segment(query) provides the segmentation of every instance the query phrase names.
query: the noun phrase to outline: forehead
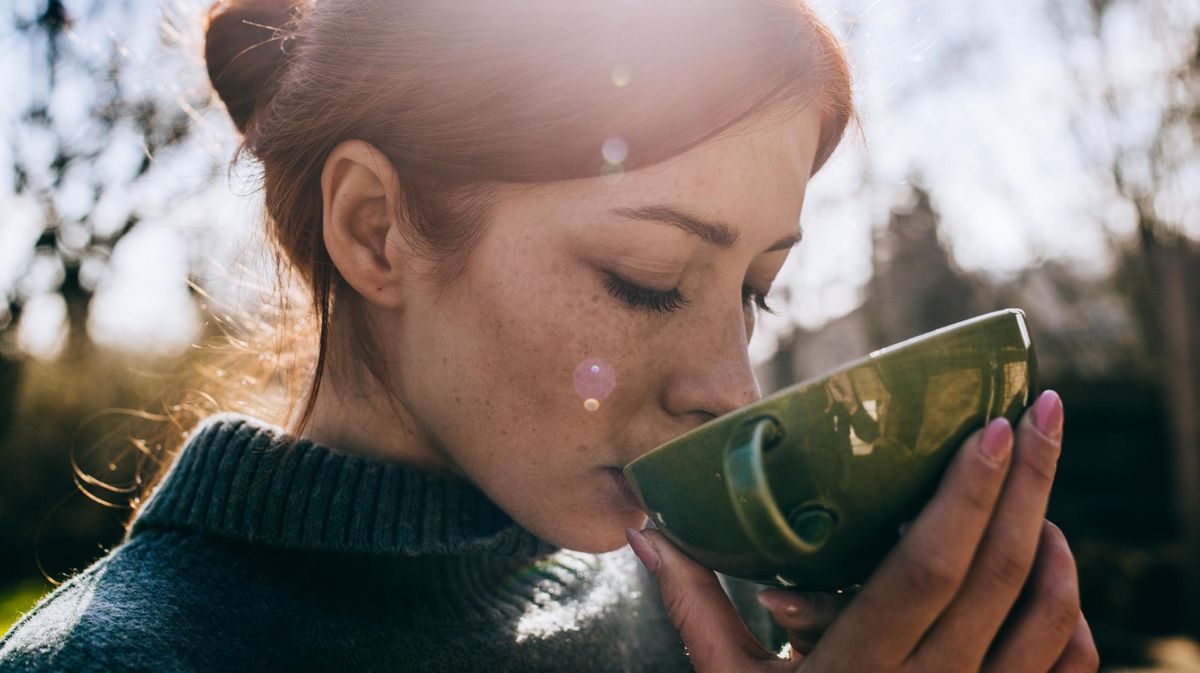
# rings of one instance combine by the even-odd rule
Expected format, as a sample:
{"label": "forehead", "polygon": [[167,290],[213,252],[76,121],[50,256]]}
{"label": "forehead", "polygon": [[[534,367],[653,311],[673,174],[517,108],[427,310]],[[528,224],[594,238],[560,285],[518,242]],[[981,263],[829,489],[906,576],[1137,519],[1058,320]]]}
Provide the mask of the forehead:
{"label": "forehead", "polygon": [[[518,186],[498,199],[495,215],[510,222],[553,223],[558,231],[596,226],[613,208],[632,208],[654,204],[678,205],[698,215],[728,222],[743,233],[741,239],[755,241],[771,236],[772,241],[796,227],[819,138],[820,112],[812,105],[791,114],[766,113],[745,120],[716,137],[660,163],[611,176]],[[641,226],[659,235],[672,236],[667,227]],[[605,161],[597,146],[597,167]]]}
{"label": "forehead", "polygon": [[756,116],[728,129],[716,138],[661,163],[628,173],[622,179],[630,193],[652,193],[667,188],[686,194],[693,203],[712,201],[716,207],[736,207],[734,203],[717,205],[717,201],[737,201],[745,197],[765,197],[782,198],[798,209],[807,182],[819,139],[820,119],[818,111],[810,107],[788,116],[776,114]]}

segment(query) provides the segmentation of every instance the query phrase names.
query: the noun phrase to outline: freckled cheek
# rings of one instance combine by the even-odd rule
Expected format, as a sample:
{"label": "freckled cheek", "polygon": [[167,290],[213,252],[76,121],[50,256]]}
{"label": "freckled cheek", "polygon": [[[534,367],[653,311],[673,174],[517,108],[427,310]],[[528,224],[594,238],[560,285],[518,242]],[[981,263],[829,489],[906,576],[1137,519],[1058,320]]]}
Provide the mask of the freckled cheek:
{"label": "freckled cheek", "polygon": [[486,370],[479,373],[491,384],[492,392],[504,406],[514,413],[525,415],[548,412],[554,405],[563,403],[563,393],[570,391],[570,369],[564,362],[567,349],[576,329],[556,291],[540,293],[538,288],[504,285],[479,300],[473,309],[475,316],[468,328],[477,342],[478,359]]}
{"label": "freckled cheek", "polygon": [[[616,303],[593,276],[580,268],[552,268],[541,273],[528,268],[520,281],[507,280],[484,285],[488,291],[474,295],[466,331],[475,341],[476,358],[485,371],[475,372],[489,389],[497,422],[511,423],[518,419],[550,432],[550,426],[570,425],[574,432],[588,432],[587,427],[610,423],[613,415],[626,416],[645,403],[647,382],[653,377],[656,338],[647,321]],[[611,373],[613,379],[604,396],[596,396],[587,384],[580,390],[579,365],[598,359],[603,368],[591,378],[603,378]]]}

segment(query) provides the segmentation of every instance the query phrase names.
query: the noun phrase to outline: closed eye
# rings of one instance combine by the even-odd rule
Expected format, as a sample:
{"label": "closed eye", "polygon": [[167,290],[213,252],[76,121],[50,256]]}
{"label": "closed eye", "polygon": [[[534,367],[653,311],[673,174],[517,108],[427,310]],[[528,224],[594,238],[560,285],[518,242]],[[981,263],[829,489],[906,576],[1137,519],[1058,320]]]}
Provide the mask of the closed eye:
{"label": "closed eye", "polygon": [[[610,294],[633,308],[650,310],[661,314],[672,313],[687,306],[691,302],[676,288],[666,291],[652,289],[630,282],[611,272],[605,270],[605,287]],[[774,314],[777,312],[766,301],[766,293],[760,292],[748,286],[742,286],[742,304],[748,306],[752,304],[762,311]]]}

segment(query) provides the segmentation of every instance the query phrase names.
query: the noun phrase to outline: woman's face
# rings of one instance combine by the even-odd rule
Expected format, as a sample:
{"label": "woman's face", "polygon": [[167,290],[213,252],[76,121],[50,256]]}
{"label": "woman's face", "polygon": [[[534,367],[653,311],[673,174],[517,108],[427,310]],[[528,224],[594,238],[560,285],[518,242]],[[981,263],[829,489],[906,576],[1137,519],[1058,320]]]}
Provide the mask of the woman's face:
{"label": "woman's face", "polygon": [[602,553],[625,545],[624,528],[644,526],[646,516],[619,485],[620,468],[670,438],[761,397],[746,349],[755,323],[755,295],[766,294],[799,233],[799,217],[818,140],[819,112],[809,109],[780,123],[751,122],[720,138],[657,165],[624,174],[619,180],[600,178],[505,188],[461,278],[446,288],[410,288],[381,340],[396,377],[395,387],[430,454],[441,455],[528,530],[566,548]]}

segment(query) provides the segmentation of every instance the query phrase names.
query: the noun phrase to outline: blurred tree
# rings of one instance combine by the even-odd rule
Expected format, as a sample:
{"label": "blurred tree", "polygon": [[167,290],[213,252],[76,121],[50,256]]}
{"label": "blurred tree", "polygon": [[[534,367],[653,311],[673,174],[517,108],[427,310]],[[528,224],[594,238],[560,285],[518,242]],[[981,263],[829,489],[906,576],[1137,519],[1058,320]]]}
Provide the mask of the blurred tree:
{"label": "blurred tree", "polygon": [[[1133,237],[1114,235],[1119,277],[1132,314],[1138,318],[1165,404],[1168,420],[1177,514],[1186,551],[1184,591],[1185,626],[1191,635],[1200,636],[1200,476],[1200,344],[1200,247],[1193,237],[1200,234],[1196,220],[1197,178],[1200,168],[1200,13],[1189,3],[1092,0],[1084,5],[1083,21],[1073,20],[1060,8],[1055,18],[1068,45],[1085,38],[1100,54],[1100,94],[1105,114],[1099,126],[1080,115],[1079,150],[1096,158],[1097,170],[1107,173],[1115,195],[1128,206],[1134,220]],[[1139,23],[1143,26],[1135,59],[1114,36]],[[1079,86],[1096,86],[1090,79]]]}
{"label": "blurred tree", "polygon": [[1143,290],[1152,295],[1151,301],[1137,303],[1154,311],[1146,322],[1153,343],[1161,345],[1159,364],[1171,422],[1171,433],[1175,450],[1175,490],[1189,558],[1186,592],[1187,625],[1191,634],[1200,637],[1200,457],[1200,335],[1200,246],[1184,235],[1182,224],[1161,215],[1155,204],[1170,184],[1191,176],[1191,196],[1197,197],[1196,171],[1200,162],[1200,23],[1192,26],[1194,37],[1191,52],[1175,66],[1168,99],[1152,141],[1149,156],[1152,180],[1148,185],[1139,186],[1126,181],[1119,163],[1113,166],[1115,183],[1134,205],[1138,214],[1138,240],[1141,253]]}
{"label": "blurred tree", "polygon": [[[61,356],[77,360],[87,356],[90,345],[87,334],[89,303],[94,290],[104,276],[114,246],[143,220],[140,204],[130,197],[130,185],[154,176],[160,156],[187,144],[197,109],[207,105],[207,92],[189,95],[160,81],[149,81],[147,69],[154,67],[154,54],[129,41],[158,23],[169,36],[172,30],[156,3],[93,0],[72,3],[70,10],[62,0],[17,3],[7,11],[7,32],[16,40],[7,48],[19,55],[9,65],[14,71],[29,66],[21,75],[28,80],[25,99],[6,101],[16,107],[7,140],[11,145],[11,201],[34,204],[41,230],[14,287],[0,289],[5,299],[0,320],[0,357],[10,360],[0,371],[19,366],[11,332],[18,327],[27,301],[48,292],[60,295],[66,307],[67,333]],[[164,182],[156,190],[189,189]],[[11,396],[0,396],[0,405],[11,407]],[[9,416],[0,410],[0,424]]]}
{"label": "blurred tree", "polygon": [[1169,416],[1172,444],[1174,448],[1174,490],[1188,555],[1186,586],[1187,627],[1192,635],[1200,637],[1200,486],[1200,372],[1200,252],[1193,243],[1177,235],[1157,236],[1153,212],[1142,202],[1139,206],[1139,237],[1141,257],[1128,262],[1142,267],[1130,275],[1142,281],[1130,296],[1150,296],[1150,302],[1139,303],[1148,320],[1144,328],[1153,344],[1161,379],[1161,386]]}
{"label": "blurred tree", "polygon": [[[1095,172],[1091,177],[1109,193],[1106,211],[1126,214],[1109,233],[1116,260],[1115,279],[1140,332],[1148,365],[1164,406],[1174,500],[1174,519],[1183,543],[1182,574],[1183,627],[1193,636],[1200,636],[1200,489],[1200,417],[1195,413],[1200,401],[1200,252],[1197,248],[1200,226],[1196,216],[1200,150],[1200,5],[1170,1],[1081,0],[1071,3],[1050,3],[1047,8],[1060,36],[1063,60],[1074,65],[1074,84],[1081,101],[1072,111],[1075,146]],[[1140,454],[1145,448],[1134,444],[1128,448]]]}
{"label": "blurred tree", "polygon": [[[204,76],[188,29],[198,27],[197,3],[126,0],[21,0],[4,6],[0,27],[6,52],[4,76],[16,84],[0,106],[8,125],[0,170],[0,206],[10,210],[4,240],[30,246],[9,286],[0,281],[0,454],[7,459],[0,477],[0,583],[35,574],[38,566],[56,578],[82,567],[118,538],[135,474],[154,447],[139,447],[136,437],[152,435],[153,423],[131,424],[125,410],[155,410],[186,397],[179,374],[188,369],[192,354],[155,361],[142,354],[101,352],[88,336],[89,314],[96,288],[109,276],[112,251],[135,230],[163,217],[171,206],[215,185],[229,153],[227,144],[216,148],[203,115],[211,107],[208,89],[188,82]],[[57,295],[65,308],[65,339],[55,362],[34,360],[18,346],[17,334],[31,302]],[[200,258],[192,258],[188,289],[194,301],[202,282],[194,276]],[[220,331],[210,320],[198,341]],[[28,238],[17,232],[31,226]]]}
{"label": "blurred tree", "polygon": [[967,275],[958,268],[941,238],[940,218],[920,177],[913,175],[908,181],[911,188],[908,204],[899,204],[891,210],[886,226],[875,234],[873,249],[873,274],[868,284],[865,311],[871,322],[871,342],[883,346],[976,315],[981,307],[975,299],[976,288]]}

